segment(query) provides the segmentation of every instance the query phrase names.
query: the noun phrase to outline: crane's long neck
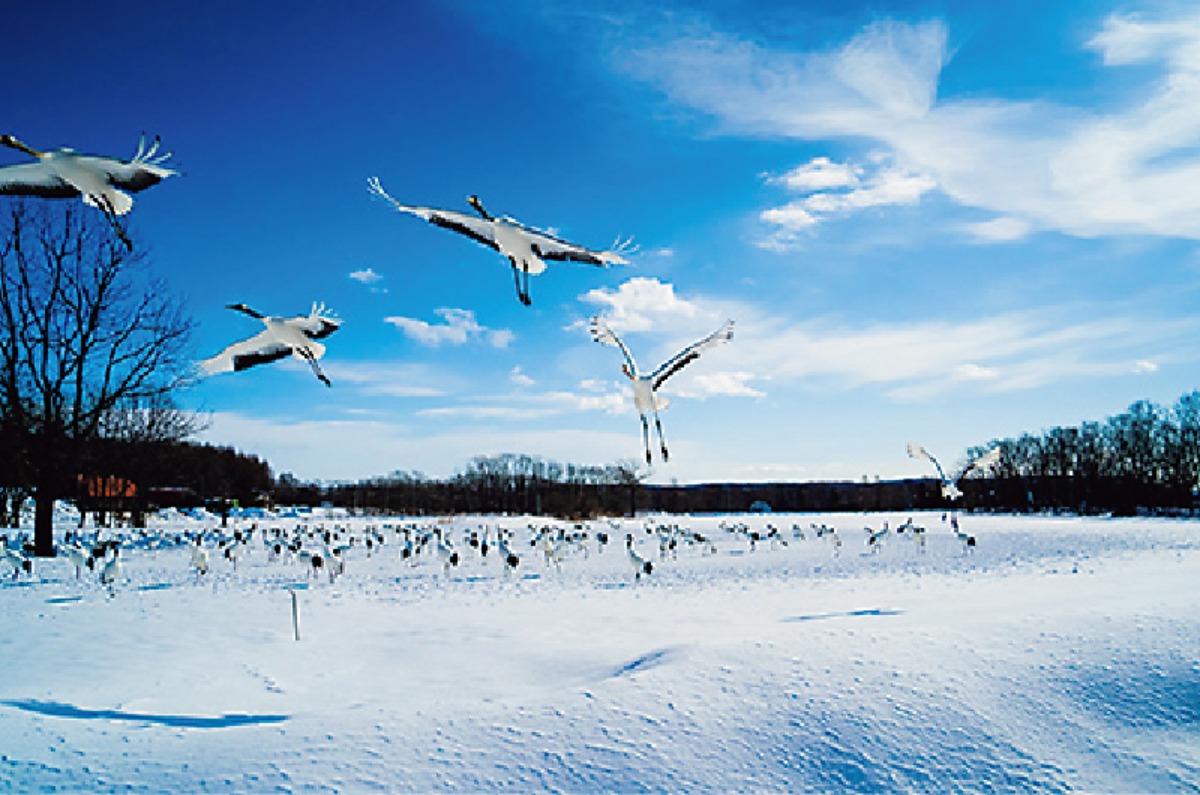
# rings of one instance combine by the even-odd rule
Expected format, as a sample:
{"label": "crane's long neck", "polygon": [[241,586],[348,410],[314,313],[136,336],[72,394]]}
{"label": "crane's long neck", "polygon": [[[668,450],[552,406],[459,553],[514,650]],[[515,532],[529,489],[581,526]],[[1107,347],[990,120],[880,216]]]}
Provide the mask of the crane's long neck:
{"label": "crane's long neck", "polygon": [[493,217],[485,210],[477,196],[471,194],[466,201],[479,213],[484,220],[488,221],[492,221]]}
{"label": "crane's long neck", "polygon": [[45,157],[46,153],[38,151],[27,145],[10,135],[0,135],[0,144],[12,148],[19,150],[39,159]]}

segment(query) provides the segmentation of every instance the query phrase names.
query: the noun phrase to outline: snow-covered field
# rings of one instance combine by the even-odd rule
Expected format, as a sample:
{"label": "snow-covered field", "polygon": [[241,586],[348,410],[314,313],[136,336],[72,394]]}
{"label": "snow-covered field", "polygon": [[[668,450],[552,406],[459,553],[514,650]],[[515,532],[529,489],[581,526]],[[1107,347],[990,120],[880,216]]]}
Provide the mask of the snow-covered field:
{"label": "snow-covered field", "polygon": [[[109,594],[87,570],[79,581],[66,558],[37,562],[34,575],[0,585],[0,791],[732,791],[1196,791],[1200,784],[1200,523],[1174,520],[964,516],[963,529],[979,538],[968,552],[936,513],[913,517],[927,529],[925,548],[894,533],[872,549],[862,527],[898,526],[903,514],[652,518],[712,537],[717,549],[685,543],[664,559],[645,519],[590,523],[588,550],[568,546],[558,567],[530,545],[532,518],[461,517],[440,526],[456,539],[463,562],[448,574],[430,549],[408,564],[399,558],[401,520],[325,520],[358,534],[341,579],[311,578],[297,561],[271,560],[258,537],[235,567],[212,549],[213,570],[199,577],[174,536],[214,527],[177,518],[152,523],[150,536],[123,546],[126,579]],[[515,530],[516,574],[506,574],[494,550],[484,560],[464,542],[464,532],[500,524]],[[636,584],[623,542],[629,531],[655,571]],[[780,528],[786,547],[718,527]],[[370,557],[361,540],[369,523],[388,541]],[[814,536],[813,523],[839,528],[842,548]],[[297,521],[258,519],[258,532]],[[300,640],[293,638],[292,593],[298,605]],[[602,552],[594,538],[599,531],[612,534]]]}

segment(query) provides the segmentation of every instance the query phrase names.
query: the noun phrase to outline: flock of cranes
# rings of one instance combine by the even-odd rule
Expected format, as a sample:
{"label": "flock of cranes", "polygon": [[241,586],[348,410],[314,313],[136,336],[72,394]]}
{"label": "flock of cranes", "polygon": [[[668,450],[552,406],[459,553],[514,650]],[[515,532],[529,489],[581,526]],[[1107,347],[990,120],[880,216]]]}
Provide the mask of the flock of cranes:
{"label": "flock of cranes", "polygon": [[[231,527],[204,526],[204,522],[169,522],[158,529],[69,531],[57,548],[58,559],[74,569],[74,580],[93,579],[111,595],[131,574],[126,562],[136,571],[176,572],[176,579],[200,582],[215,576],[237,576],[249,564],[253,572],[266,573],[282,568],[306,579],[327,579],[332,584],[355,568],[387,576],[436,576],[464,581],[538,578],[576,567],[602,579],[617,578],[634,585],[679,567],[683,556],[697,562],[711,559],[735,562],[738,556],[788,551],[814,561],[842,557],[845,546],[857,543],[863,557],[876,556],[893,539],[910,541],[913,551],[896,555],[925,555],[927,530],[909,518],[895,527],[855,526],[855,517],[849,514],[839,527],[814,522],[803,528],[797,521],[789,529],[762,519],[708,523],[698,528],[676,518],[599,519],[577,522],[546,520],[354,520],[342,521],[258,519],[234,521]],[[28,539],[17,538],[15,548],[0,534],[0,573],[15,579],[34,577],[34,563]],[[974,538],[955,530],[964,555],[975,551]],[[63,563],[38,561],[38,566],[58,567]]]}
{"label": "flock of cranes", "polygon": [[[10,135],[1,135],[0,143],[34,157],[36,162],[0,167],[0,194],[58,198],[82,197],[82,201],[102,212],[126,247],[134,247],[118,218],[132,210],[133,200],[127,192],[139,192],[179,172],[162,165],[171,154],[158,154],[159,139],[147,148],[143,137],[132,160],[81,154],[67,148],[44,152],[34,149]],[[499,252],[510,263],[520,303],[530,306],[529,277],[546,271],[548,261],[571,261],[603,267],[628,263],[624,256],[632,251],[632,239],[616,242],[611,250],[592,250],[506,217],[492,216],[474,194],[467,199],[479,217],[449,210],[402,204],[387,193],[377,177],[367,180],[370,193],[402,211],[463,235]],[[206,375],[240,371],[291,356],[307,362],[316,378],[329,387],[331,383],[318,364],[326,349],[319,341],[337,330],[342,323],[315,302],[308,316],[284,317],[264,315],[240,302],[227,306],[261,321],[267,327],[256,335],[230,345],[198,366]],[[642,422],[647,465],[652,463],[647,414],[653,414],[664,462],[668,454],[658,414],[667,404],[656,392],[665,380],[710,348],[733,337],[732,320],[710,336],[690,346],[648,376],[640,374],[626,346],[600,318],[594,318],[592,329],[596,341],[620,348],[627,362],[622,368],[632,383],[633,399]]]}

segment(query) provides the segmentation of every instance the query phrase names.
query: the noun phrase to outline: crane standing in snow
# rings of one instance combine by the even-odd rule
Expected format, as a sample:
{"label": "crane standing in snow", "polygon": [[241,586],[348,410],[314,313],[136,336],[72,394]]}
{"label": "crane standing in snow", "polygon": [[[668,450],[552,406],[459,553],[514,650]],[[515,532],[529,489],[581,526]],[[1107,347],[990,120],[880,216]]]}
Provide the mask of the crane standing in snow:
{"label": "crane standing in snow", "polygon": [[132,210],[133,200],[125,191],[138,192],[154,185],[177,172],[162,165],[171,154],[158,154],[159,138],[147,149],[143,138],[134,157],[128,161],[107,157],[81,154],[69,148],[43,152],[32,148],[10,135],[0,135],[0,144],[35,157],[37,161],[0,168],[0,194],[35,196],[46,198],[70,198],[81,196],[85,203],[102,211],[123,243],[132,250],[132,243],[117,218]]}
{"label": "crane standing in snow", "polygon": [[730,320],[715,332],[685,348],[650,374],[642,374],[627,347],[601,317],[593,317],[591,328],[593,339],[601,344],[618,348],[626,359],[621,371],[632,381],[634,403],[641,419],[646,460],[649,465],[652,460],[650,441],[648,414],[653,414],[663,461],[668,461],[669,455],[662,429],[659,413],[667,407],[667,400],[658,395],[657,391],[667,379],[700,356],[704,352],[732,338],[734,321]]}
{"label": "crane standing in snow", "polygon": [[316,377],[327,386],[332,385],[315,361],[324,355],[325,346],[317,341],[330,335],[340,327],[341,321],[326,314],[324,305],[314,303],[309,315],[289,318],[265,316],[243,304],[230,304],[227,308],[242,312],[263,322],[265,330],[246,340],[233,344],[217,355],[200,363],[201,368],[209,374],[243,370],[256,365],[274,361],[290,356],[307,361]]}
{"label": "crane standing in snow", "polygon": [[615,264],[628,264],[622,255],[630,252],[630,241],[620,242],[609,251],[595,251],[563,240],[549,233],[528,227],[509,217],[493,217],[482,205],[478,197],[471,195],[467,200],[481,217],[477,218],[463,213],[420,206],[403,205],[387,194],[377,178],[371,178],[368,182],[371,193],[391,203],[397,210],[415,215],[441,227],[457,232],[499,252],[509,260],[515,279],[518,299],[527,306],[531,304],[529,293],[529,275],[539,275],[547,269],[546,261],[572,261],[604,267]]}

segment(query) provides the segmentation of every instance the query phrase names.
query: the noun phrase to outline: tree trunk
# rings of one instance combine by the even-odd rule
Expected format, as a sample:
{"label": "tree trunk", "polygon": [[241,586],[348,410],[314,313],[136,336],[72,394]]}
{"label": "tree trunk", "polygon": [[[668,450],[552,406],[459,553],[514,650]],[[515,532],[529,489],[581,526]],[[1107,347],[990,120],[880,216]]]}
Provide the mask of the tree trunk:
{"label": "tree trunk", "polygon": [[55,495],[53,488],[47,488],[44,483],[38,490],[36,495],[34,532],[35,556],[40,557],[55,557],[53,526]]}

